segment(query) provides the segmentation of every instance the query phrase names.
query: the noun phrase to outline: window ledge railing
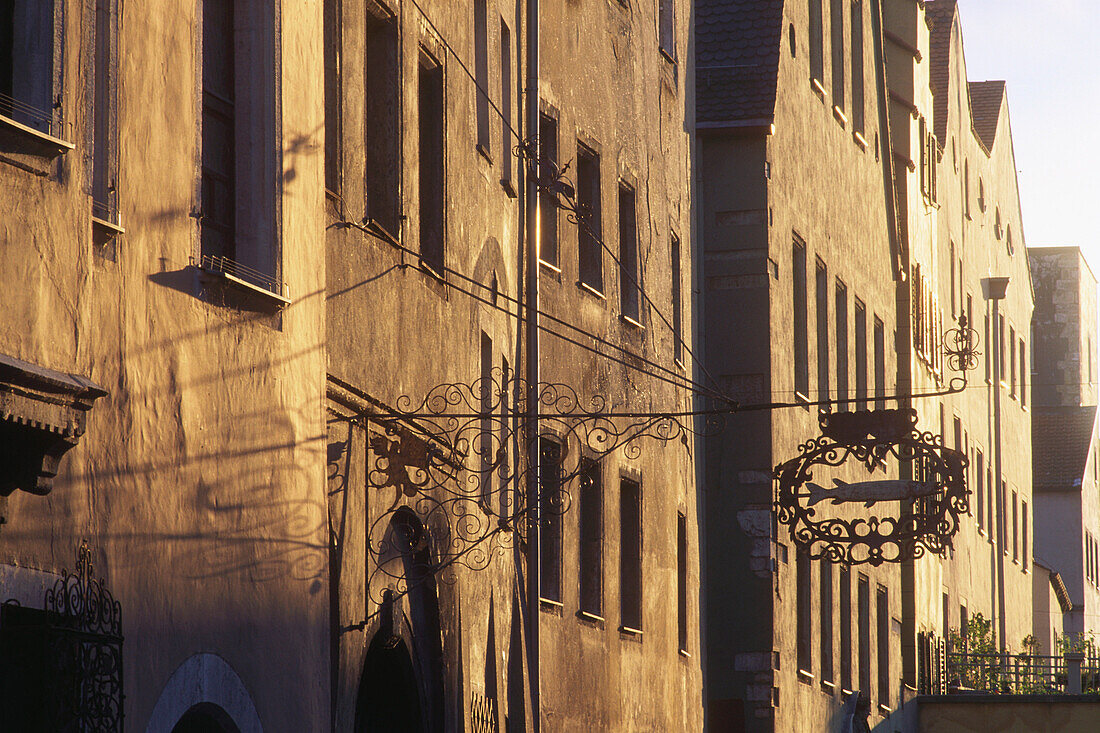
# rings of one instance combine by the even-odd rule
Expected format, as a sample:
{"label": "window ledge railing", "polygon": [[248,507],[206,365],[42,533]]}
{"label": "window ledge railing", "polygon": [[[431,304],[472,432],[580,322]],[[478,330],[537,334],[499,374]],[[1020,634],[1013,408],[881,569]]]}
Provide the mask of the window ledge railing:
{"label": "window ledge railing", "polygon": [[60,115],[53,112],[48,112],[6,95],[0,94],[0,142],[9,146],[17,152],[22,152],[52,159],[76,147],[65,139],[72,126],[60,120]]}
{"label": "window ledge railing", "polygon": [[211,276],[217,277],[236,287],[275,301],[281,305],[289,305],[291,301],[286,286],[274,277],[244,265],[226,257],[207,255],[203,255],[199,262],[199,269]]}
{"label": "window ledge railing", "polygon": [[946,689],[948,694],[1041,695],[1078,694],[1100,694],[1100,656],[1068,653],[1063,656],[1033,655],[1029,654],[956,652],[948,651],[945,659]]}

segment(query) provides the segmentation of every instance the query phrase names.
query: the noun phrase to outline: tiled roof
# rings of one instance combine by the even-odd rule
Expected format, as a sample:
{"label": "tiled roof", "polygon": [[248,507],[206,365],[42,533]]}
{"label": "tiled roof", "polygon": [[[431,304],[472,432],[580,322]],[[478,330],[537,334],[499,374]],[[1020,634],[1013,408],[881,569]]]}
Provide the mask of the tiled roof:
{"label": "tiled roof", "polygon": [[996,133],[1001,106],[1005,88],[1005,81],[994,81],[972,82],[968,83],[973,124],[973,129],[988,151],[992,150]]}
{"label": "tiled roof", "polygon": [[1080,491],[1092,438],[1096,414],[1096,406],[1067,406],[1063,407],[1035,407],[1032,418],[1033,479],[1035,491]]}
{"label": "tiled roof", "polygon": [[697,102],[696,116],[699,123],[718,123],[773,118],[782,25],[783,0],[697,0],[695,7],[696,42]]}
{"label": "tiled roof", "polygon": [[946,137],[949,94],[950,88],[950,72],[951,50],[950,39],[952,23],[956,15],[956,0],[933,0],[926,3],[926,19],[930,29],[930,84],[934,97],[933,126],[935,134],[940,141],[945,141]]}

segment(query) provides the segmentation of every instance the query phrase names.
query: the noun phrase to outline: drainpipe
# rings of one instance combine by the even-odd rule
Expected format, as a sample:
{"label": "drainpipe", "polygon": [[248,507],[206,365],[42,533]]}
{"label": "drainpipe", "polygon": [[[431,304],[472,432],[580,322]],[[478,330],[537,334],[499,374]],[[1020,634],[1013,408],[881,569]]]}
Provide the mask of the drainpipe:
{"label": "drainpipe", "polygon": [[527,260],[525,276],[526,355],[525,376],[527,388],[527,480],[526,484],[527,514],[527,648],[533,731],[539,733],[541,723],[539,658],[540,654],[539,631],[540,544],[539,447],[539,333],[538,329],[539,291],[538,163],[541,146],[538,140],[539,118],[539,0],[527,0],[526,11],[527,54],[526,103],[526,135],[534,160],[528,159],[525,200]]}
{"label": "drainpipe", "polygon": [[989,347],[993,352],[992,387],[993,391],[994,455],[994,474],[993,481],[996,488],[997,524],[995,547],[996,557],[996,585],[997,633],[1000,651],[1007,652],[1006,628],[1005,568],[1004,564],[1006,532],[1005,490],[1002,480],[1001,382],[1003,367],[1001,356],[1003,346],[999,314],[999,302],[1004,298],[1009,281],[1009,277],[990,277],[981,279],[984,297],[992,303],[991,334]]}

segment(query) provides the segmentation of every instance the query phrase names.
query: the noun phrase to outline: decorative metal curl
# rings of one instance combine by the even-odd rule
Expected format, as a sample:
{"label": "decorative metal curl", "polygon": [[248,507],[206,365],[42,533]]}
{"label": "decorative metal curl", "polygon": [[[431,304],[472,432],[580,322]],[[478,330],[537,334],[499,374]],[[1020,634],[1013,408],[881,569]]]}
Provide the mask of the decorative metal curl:
{"label": "decorative metal curl", "polygon": [[966,315],[960,315],[958,327],[948,330],[944,336],[943,341],[944,350],[949,368],[955,371],[964,373],[977,367],[978,356],[982,354],[977,348],[979,338],[977,332],[969,327]]}
{"label": "decorative metal curl", "polygon": [[[849,565],[865,564],[876,565],[921,557],[928,552],[942,556],[960,525],[960,517],[969,510],[969,491],[965,482],[968,460],[964,453],[944,448],[942,438],[916,428],[916,411],[911,409],[855,412],[821,416],[822,435],[799,445],[799,456],[775,467],[777,490],[774,508],[778,522],[787,526],[793,539],[811,558]],[[856,491],[844,494],[841,482],[834,491],[812,484],[814,467],[839,467],[854,458],[870,472],[883,468],[888,457],[915,464],[924,483],[936,485],[932,492],[923,491],[910,502],[902,500],[899,517],[818,518],[817,503],[832,499],[832,503],[866,501],[866,507],[880,501],[899,501],[885,493],[878,499],[870,488],[860,497]]]}
{"label": "decorative metal curl", "polygon": [[[541,520],[547,528],[571,507],[571,488],[590,463],[620,449],[628,459],[639,458],[642,438],[688,445],[690,436],[721,431],[724,416],[708,415],[700,427],[690,414],[615,411],[605,395],[581,396],[573,387],[558,383],[540,383],[537,390],[539,435],[528,435],[527,382],[513,373],[495,369],[488,376],[469,383],[443,383],[429,390],[419,401],[402,395],[393,410],[380,410],[360,416],[370,425],[367,483],[374,505],[382,496],[384,509],[376,514],[368,528],[367,547],[372,560],[368,594],[380,604],[387,589],[400,595],[410,589],[410,558],[416,557],[417,574],[427,574],[444,582],[453,582],[458,568],[481,570],[513,548],[531,510],[525,503],[526,463],[521,457],[538,440],[544,473],[540,481]],[[411,514],[417,523],[394,523],[395,518]]]}

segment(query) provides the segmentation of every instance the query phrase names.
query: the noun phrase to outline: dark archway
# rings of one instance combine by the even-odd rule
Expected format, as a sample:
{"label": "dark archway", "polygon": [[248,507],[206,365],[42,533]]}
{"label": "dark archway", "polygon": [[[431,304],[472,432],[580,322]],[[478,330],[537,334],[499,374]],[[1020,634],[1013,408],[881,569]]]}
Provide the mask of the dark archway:
{"label": "dark archway", "polygon": [[421,733],[426,730],[419,691],[410,653],[403,640],[397,637],[382,638],[387,636],[384,631],[375,635],[366,655],[357,698],[355,721],[355,733],[373,733],[383,731],[397,733]]}
{"label": "dark archway", "polygon": [[220,707],[211,703],[200,703],[188,709],[172,729],[172,733],[240,733],[239,729],[230,716]]}

